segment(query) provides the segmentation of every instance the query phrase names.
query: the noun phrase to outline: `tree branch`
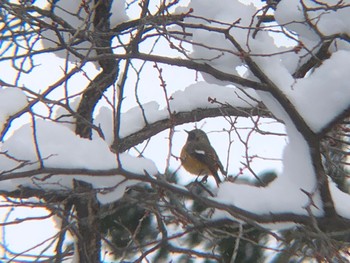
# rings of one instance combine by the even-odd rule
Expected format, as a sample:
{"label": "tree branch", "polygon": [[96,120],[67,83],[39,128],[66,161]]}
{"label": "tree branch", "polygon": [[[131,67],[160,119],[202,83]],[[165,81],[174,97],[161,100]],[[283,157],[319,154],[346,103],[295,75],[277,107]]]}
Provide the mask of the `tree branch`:
{"label": "tree branch", "polygon": [[155,122],[151,124],[146,125],[143,129],[125,137],[119,140],[118,143],[114,142],[111,147],[115,152],[123,152],[151,137],[162,131],[172,127],[186,123],[199,121],[205,118],[213,118],[223,116],[233,116],[248,117],[256,115],[267,117],[273,117],[270,113],[262,104],[254,108],[237,108],[230,106],[224,106],[217,108],[197,109],[190,112],[185,112],[175,113],[169,118]]}
{"label": "tree branch", "polygon": [[110,86],[116,81],[119,69],[118,62],[112,57],[113,53],[111,45],[112,37],[103,32],[109,32],[110,28],[109,18],[110,12],[109,14],[111,2],[109,1],[103,1],[95,0],[97,7],[96,7],[94,19],[95,35],[94,39],[97,53],[99,55],[108,56],[104,59],[97,59],[102,68],[102,72],[96,76],[94,80],[92,80],[82,95],[82,99],[77,110],[78,116],[77,118],[76,133],[85,138],[91,138],[91,130],[93,119],[93,111],[96,105],[101,98],[103,94],[107,89]]}
{"label": "tree branch", "polygon": [[[291,213],[274,213],[268,212],[264,214],[255,214],[233,205],[222,203],[212,198],[206,198],[177,185],[169,183],[163,179],[165,175],[159,175],[155,178],[148,175],[133,173],[120,168],[116,169],[106,170],[69,169],[68,169],[44,168],[42,169],[17,173],[12,173],[6,176],[8,180],[15,178],[23,178],[35,175],[45,174],[71,176],[69,175],[100,176],[123,176],[130,180],[135,180],[148,183],[160,188],[197,201],[207,207],[212,207],[229,213],[235,219],[240,220],[256,227],[261,228],[260,224],[282,223],[291,222],[308,226],[312,226],[312,221],[308,215],[302,215]],[[47,200],[58,201],[57,197],[61,196],[61,198],[74,195],[79,195],[78,192],[65,191],[61,190],[51,191],[51,195],[47,190],[24,188],[20,190],[12,191],[1,191],[0,194],[4,194],[8,196],[19,198],[27,198],[35,196]],[[350,219],[339,217],[326,217],[315,217],[320,228],[329,231],[348,230],[350,223]],[[95,193],[99,189],[91,189],[88,191]]]}

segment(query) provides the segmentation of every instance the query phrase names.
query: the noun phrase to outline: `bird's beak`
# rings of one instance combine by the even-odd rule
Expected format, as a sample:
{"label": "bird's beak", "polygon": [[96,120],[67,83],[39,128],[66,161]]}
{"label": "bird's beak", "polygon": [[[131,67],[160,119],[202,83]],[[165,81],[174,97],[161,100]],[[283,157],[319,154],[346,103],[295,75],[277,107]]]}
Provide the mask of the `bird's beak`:
{"label": "bird's beak", "polygon": [[191,131],[184,130],[188,135],[190,132]]}

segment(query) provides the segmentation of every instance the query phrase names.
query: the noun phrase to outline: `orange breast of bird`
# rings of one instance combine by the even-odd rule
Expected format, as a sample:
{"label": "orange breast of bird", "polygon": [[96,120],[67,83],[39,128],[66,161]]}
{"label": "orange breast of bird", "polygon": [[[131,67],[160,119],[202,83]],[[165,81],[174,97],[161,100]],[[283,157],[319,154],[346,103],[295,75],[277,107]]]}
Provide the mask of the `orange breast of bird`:
{"label": "orange breast of bird", "polygon": [[184,168],[190,173],[196,175],[211,175],[212,173],[208,167],[205,163],[201,162],[197,159],[192,157],[186,153],[185,149],[182,149],[181,154],[181,161]]}

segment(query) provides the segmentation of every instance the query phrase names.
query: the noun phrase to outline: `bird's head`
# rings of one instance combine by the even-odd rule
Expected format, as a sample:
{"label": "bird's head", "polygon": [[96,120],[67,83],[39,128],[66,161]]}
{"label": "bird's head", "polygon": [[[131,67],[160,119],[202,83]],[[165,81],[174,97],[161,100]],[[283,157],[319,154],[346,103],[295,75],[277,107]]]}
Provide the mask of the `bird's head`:
{"label": "bird's head", "polygon": [[209,142],[209,140],[206,134],[203,130],[199,129],[193,129],[195,130],[188,131],[184,130],[188,133],[188,136],[187,141],[190,142]]}

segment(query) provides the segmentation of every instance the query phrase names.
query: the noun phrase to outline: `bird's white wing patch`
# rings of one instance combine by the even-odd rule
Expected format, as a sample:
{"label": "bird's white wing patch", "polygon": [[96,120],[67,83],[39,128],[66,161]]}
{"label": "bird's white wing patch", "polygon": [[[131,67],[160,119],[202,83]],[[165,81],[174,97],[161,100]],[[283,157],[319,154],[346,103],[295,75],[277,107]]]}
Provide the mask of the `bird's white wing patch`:
{"label": "bird's white wing patch", "polygon": [[204,152],[206,151],[201,150],[195,150],[195,153],[203,155],[207,154]]}

